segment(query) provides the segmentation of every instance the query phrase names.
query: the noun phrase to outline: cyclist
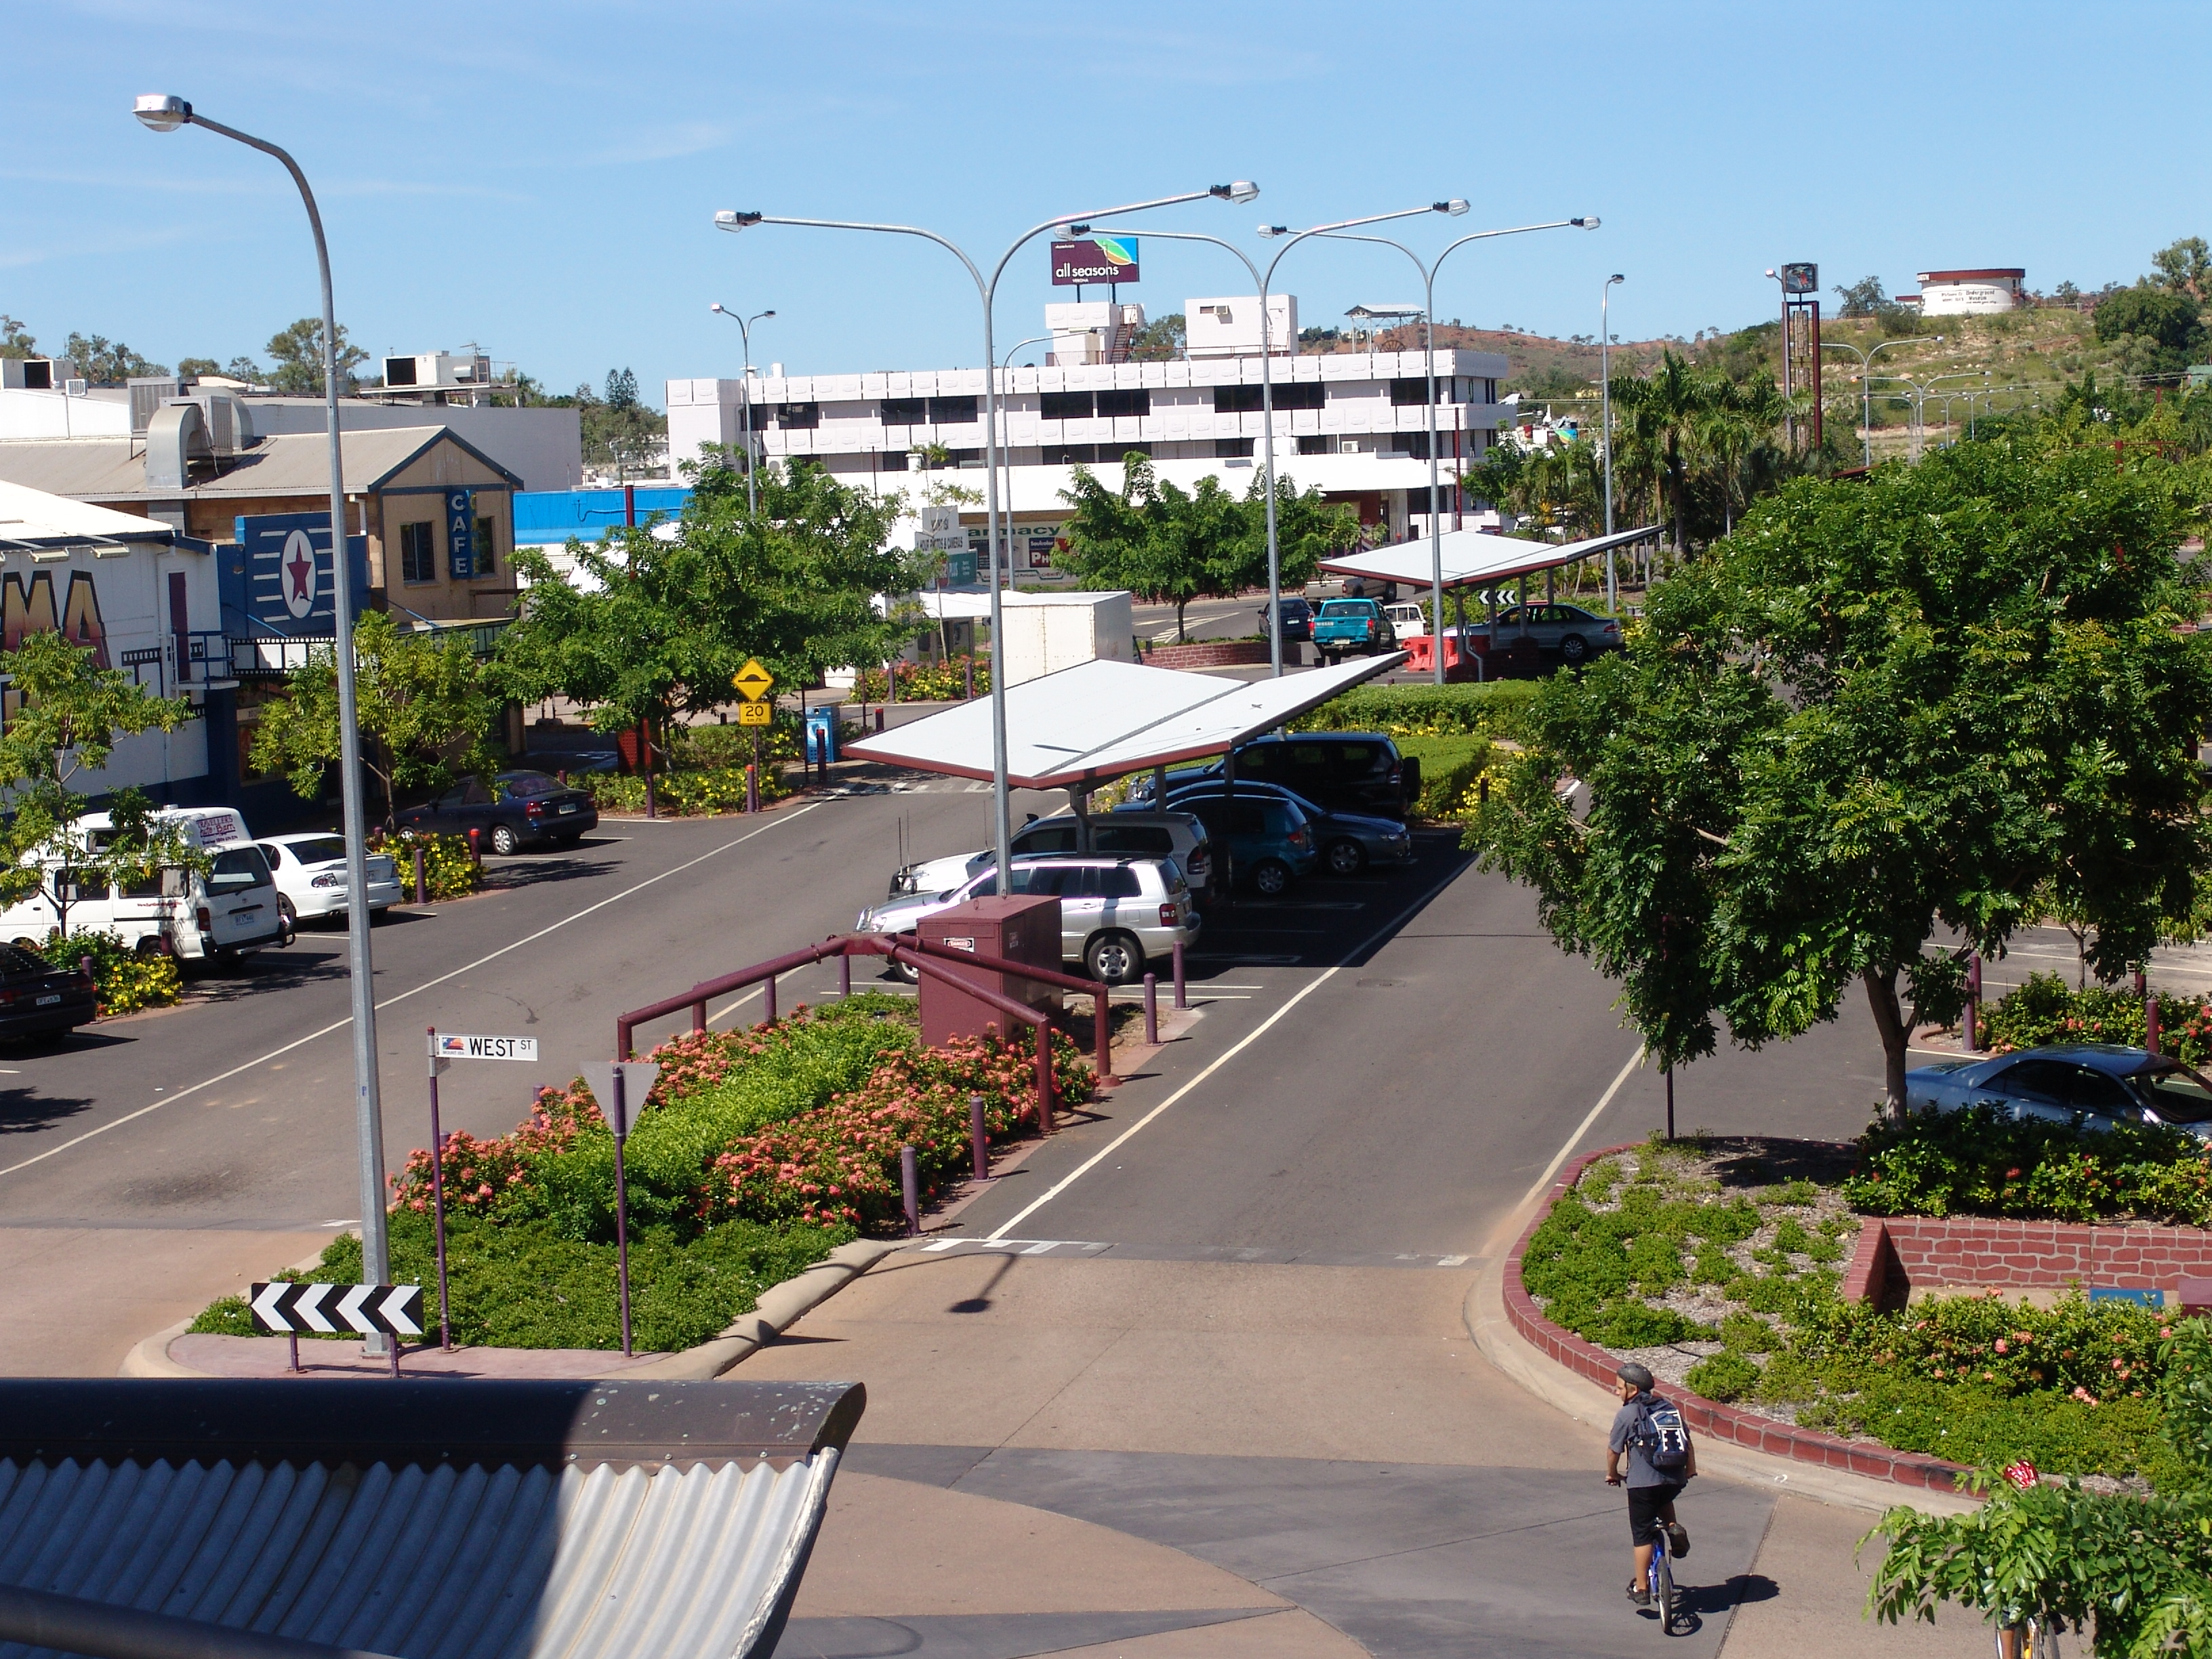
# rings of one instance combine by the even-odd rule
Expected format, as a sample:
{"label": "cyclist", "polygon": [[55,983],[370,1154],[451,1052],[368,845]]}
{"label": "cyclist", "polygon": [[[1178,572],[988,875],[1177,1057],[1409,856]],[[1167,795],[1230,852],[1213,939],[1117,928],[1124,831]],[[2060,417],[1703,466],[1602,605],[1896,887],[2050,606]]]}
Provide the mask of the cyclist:
{"label": "cyclist", "polygon": [[[1676,1559],[1686,1558],[1691,1540],[1675,1516],[1674,1501],[1697,1472],[1694,1448],[1683,1427],[1680,1451],[1668,1451],[1646,1422],[1654,1409],[1673,1412],[1670,1404],[1653,1394],[1654,1375],[1640,1363],[1628,1361],[1619,1366],[1614,1389],[1621,1405],[1610,1430],[1606,1474],[1607,1485],[1626,1485],[1636,1571],[1626,1593],[1639,1607],[1650,1605],[1649,1573],[1660,1526],[1667,1527],[1669,1553]],[[1620,1464],[1625,1453],[1627,1461],[1625,1474]]]}

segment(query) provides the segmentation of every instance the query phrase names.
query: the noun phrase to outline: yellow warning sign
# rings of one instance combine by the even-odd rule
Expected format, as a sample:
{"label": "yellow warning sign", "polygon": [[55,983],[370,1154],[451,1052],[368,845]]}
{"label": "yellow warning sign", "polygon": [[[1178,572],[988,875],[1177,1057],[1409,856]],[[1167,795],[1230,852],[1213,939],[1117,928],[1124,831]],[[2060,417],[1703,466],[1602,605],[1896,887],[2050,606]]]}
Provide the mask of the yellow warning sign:
{"label": "yellow warning sign", "polygon": [[765,696],[774,684],[773,676],[756,659],[750,659],[732,678],[732,685],[749,702],[759,700]]}

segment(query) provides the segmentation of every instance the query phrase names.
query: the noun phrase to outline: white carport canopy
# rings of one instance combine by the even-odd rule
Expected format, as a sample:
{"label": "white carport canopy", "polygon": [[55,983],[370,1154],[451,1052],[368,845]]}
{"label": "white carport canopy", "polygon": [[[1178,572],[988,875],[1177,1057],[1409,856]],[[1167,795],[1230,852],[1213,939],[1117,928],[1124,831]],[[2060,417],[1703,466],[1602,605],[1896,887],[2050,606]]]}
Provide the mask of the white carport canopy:
{"label": "white carport canopy", "polygon": [[[1405,653],[1392,653],[1254,683],[1103,659],[1087,662],[1011,687],[1005,692],[1009,781],[1017,787],[1087,789],[1127,775],[1225,751],[1249,738],[1272,730],[1349,688],[1402,663]],[[846,746],[847,756],[975,779],[993,777],[991,702],[980,698]]]}
{"label": "white carport canopy", "polygon": [[53,548],[76,544],[113,544],[128,542],[170,543],[174,534],[167,525],[143,517],[39,490],[27,486],[0,481],[0,547]]}
{"label": "white carport canopy", "polygon": [[[1658,526],[1652,526],[1566,544],[1549,544],[1466,530],[1445,532],[1439,538],[1443,585],[1447,589],[1486,585],[1512,577],[1561,567],[1656,535]],[[1319,569],[1328,573],[1427,588],[1434,578],[1437,550],[1426,537],[1391,544],[1366,553],[1321,561]]]}

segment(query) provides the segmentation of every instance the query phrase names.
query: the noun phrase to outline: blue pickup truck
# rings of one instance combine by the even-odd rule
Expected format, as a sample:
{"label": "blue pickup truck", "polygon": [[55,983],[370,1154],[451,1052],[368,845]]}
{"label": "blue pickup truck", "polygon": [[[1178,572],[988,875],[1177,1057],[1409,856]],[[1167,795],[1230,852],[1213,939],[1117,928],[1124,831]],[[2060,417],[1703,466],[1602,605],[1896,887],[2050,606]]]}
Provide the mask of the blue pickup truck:
{"label": "blue pickup truck", "polygon": [[1323,661],[1333,665],[1353,652],[1371,655],[1395,648],[1395,629],[1385,616],[1380,601],[1370,599],[1340,598],[1324,601],[1314,620],[1311,637]]}

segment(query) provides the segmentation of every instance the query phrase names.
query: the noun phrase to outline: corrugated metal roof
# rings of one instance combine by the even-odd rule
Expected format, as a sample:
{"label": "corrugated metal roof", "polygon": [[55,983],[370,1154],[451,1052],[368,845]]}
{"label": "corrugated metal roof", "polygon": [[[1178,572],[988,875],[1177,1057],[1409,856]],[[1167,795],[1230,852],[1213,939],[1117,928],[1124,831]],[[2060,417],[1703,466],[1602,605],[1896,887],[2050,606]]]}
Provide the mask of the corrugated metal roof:
{"label": "corrugated metal roof", "polygon": [[170,541],[173,533],[167,525],[0,479],[0,544],[57,544],[116,540]]}
{"label": "corrugated metal roof", "polygon": [[[861,1396],[852,1384],[553,1384],[280,1382],[252,1396],[237,1384],[125,1383],[145,1405],[104,1383],[93,1410],[0,1383],[0,1413],[21,1401],[47,1407],[49,1434],[16,1415],[1,1429],[0,1584],[221,1626],[410,1659],[730,1659],[769,1651],[787,1613]],[[155,1449],[229,1439],[237,1456],[170,1459]],[[333,1450],[357,1425],[360,1456],[286,1456],[283,1451]],[[63,1449],[140,1445],[145,1456],[52,1455]],[[249,1431],[256,1398],[271,1407],[262,1435]],[[41,1651],[0,1643],[0,1659]],[[27,1437],[52,1443],[22,1455]],[[489,1425],[493,1444],[470,1447]]]}
{"label": "corrugated metal roof", "polygon": [[1426,588],[1432,582],[1440,551],[1443,582],[1446,589],[1474,585],[1565,565],[1652,536],[1658,527],[1652,526],[1562,544],[1541,543],[1471,531],[1447,532],[1438,538],[1435,548],[1426,536],[1392,544],[1369,552],[1322,560],[1318,567],[1322,571]]}
{"label": "corrugated metal roof", "polygon": [[[1352,686],[1401,664],[1405,653],[1394,653],[1284,677],[1252,682],[1107,660],[1088,662],[1009,688],[1005,694],[1009,781],[1019,787],[1066,787],[1099,783],[1133,772],[1224,751],[1249,737],[1282,724]],[[993,776],[992,716],[989,699],[980,698],[847,746],[850,756],[975,778]]]}
{"label": "corrugated metal roof", "polygon": [[[329,483],[327,435],[316,434],[279,434],[264,439],[227,464],[224,471],[185,489],[147,486],[143,445],[125,439],[0,441],[0,479],[58,495],[90,501],[209,499],[328,495]],[[507,472],[444,426],[341,430],[344,487],[349,492],[374,489],[434,444],[448,438],[500,471]]]}

